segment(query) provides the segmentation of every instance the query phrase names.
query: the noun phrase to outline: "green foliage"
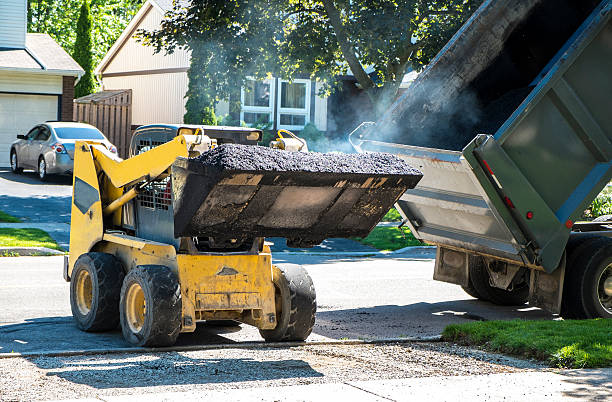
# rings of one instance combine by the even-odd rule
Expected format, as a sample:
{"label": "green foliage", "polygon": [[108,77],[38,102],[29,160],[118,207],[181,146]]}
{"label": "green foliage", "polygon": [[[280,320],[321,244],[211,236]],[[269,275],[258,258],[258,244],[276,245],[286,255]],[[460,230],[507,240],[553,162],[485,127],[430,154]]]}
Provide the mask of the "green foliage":
{"label": "green foliage", "polygon": [[385,215],[382,220],[382,222],[401,222],[402,220],[400,213],[398,212],[396,208],[391,208]]}
{"label": "green foliage", "polygon": [[405,247],[416,246],[421,246],[424,244],[417,239],[416,239],[409,229],[406,227],[399,228],[395,226],[380,226],[374,228],[370,234],[365,238],[356,240],[363,244],[368,245],[383,251],[391,251],[400,249]]}
{"label": "green foliage", "polygon": [[591,220],[604,215],[612,215],[612,188],[606,187],[597,197],[591,204],[588,209],[584,211],[583,218]]}
{"label": "green foliage", "polygon": [[308,123],[301,132],[297,133],[298,136],[306,141],[308,146],[309,151],[322,152],[328,152],[330,144],[328,139],[323,132],[319,131],[317,127],[312,123]]}
{"label": "green foliage", "polygon": [[22,221],[18,218],[8,214],[0,210],[0,222],[17,223],[21,222]]}
{"label": "green foliage", "polygon": [[90,7],[88,0],[84,0],[80,9],[80,13],[77,23],[77,31],[73,56],[76,62],[82,67],[85,72],[79,81],[75,88],[75,98],[77,98],[93,93],[96,86],[93,74],[92,39],[92,19]]}
{"label": "green foliage", "polygon": [[189,124],[200,124],[217,125],[217,120],[214,110],[215,103],[215,97],[211,96],[211,93],[201,89],[209,87],[208,76],[204,71],[200,70],[197,66],[204,64],[208,54],[203,47],[194,46],[191,56],[191,67],[188,72],[189,83],[188,84],[188,89],[185,95],[187,99],[186,106],[186,113],[184,116],[184,123]]}
{"label": "green foliage", "polygon": [[[394,99],[404,74],[409,67],[420,69],[430,60],[483,0],[366,0],[344,1],[320,0],[244,0],[224,1],[204,0],[175,4],[158,31],[139,31],[139,37],[158,52],[172,52],[179,48],[187,48],[198,54],[198,61],[192,63],[191,70],[197,69],[201,84],[199,90],[207,93],[211,101],[226,100],[236,103],[239,96],[234,90],[243,86],[248,76],[262,79],[271,75],[291,80],[298,74],[305,74],[322,82],[323,93],[328,93],[336,87],[338,76],[348,74],[349,67],[380,113]],[[365,73],[366,67],[375,70],[370,74]]]}
{"label": "green foliage", "polygon": [[525,321],[519,320],[478,322],[456,325],[451,325],[445,328],[443,335],[444,340],[470,345],[480,345],[491,351],[511,354],[546,361],[553,366],[567,368],[600,367],[612,367],[612,319],[596,319],[594,320],[535,321]]}
{"label": "green foliage", "polygon": [[[76,28],[75,23],[79,16],[82,0],[28,0],[28,32],[47,33],[66,51],[70,54],[75,52]],[[91,0],[90,4],[92,19],[92,40],[93,66],[97,65],[118,38],[131,19],[143,4],[145,0]]]}
{"label": "green foliage", "polygon": [[59,245],[43,230],[30,228],[0,228],[0,247],[44,247],[63,251]]}

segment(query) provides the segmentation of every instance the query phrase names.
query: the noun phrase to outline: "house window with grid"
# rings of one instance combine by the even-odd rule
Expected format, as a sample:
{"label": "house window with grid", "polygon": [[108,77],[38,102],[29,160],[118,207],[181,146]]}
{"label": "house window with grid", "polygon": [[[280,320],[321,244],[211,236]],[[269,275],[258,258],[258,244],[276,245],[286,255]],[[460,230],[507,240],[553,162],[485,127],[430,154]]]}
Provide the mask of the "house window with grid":
{"label": "house window with grid", "polygon": [[301,130],[310,121],[310,96],[311,84],[310,80],[304,79],[296,79],[290,82],[283,80],[279,80],[280,89],[278,98],[277,121],[277,127],[281,129],[296,130]]}
{"label": "house window with grid", "polygon": [[241,91],[241,101],[242,105],[240,119],[248,125],[253,125],[257,123],[267,123],[273,121],[274,91],[274,80],[270,79],[262,81],[257,81],[249,79]]}

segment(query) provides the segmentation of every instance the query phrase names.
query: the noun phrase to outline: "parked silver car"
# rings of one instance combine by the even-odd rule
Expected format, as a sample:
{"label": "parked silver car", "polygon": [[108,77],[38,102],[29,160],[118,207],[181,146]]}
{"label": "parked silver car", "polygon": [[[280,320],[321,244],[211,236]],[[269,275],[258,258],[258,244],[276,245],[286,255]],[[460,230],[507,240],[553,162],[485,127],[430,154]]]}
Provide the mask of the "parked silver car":
{"label": "parked silver car", "polygon": [[15,173],[19,173],[25,169],[34,169],[38,174],[39,178],[43,181],[51,174],[72,174],[75,143],[76,140],[85,140],[97,142],[104,145],[110,152],[117,153],[117,150],[97,128],[88,124],[69,122],[48,122],[36,126],[29,131],[27,135],[17,135],[18,140],[11,145],[10,158],[11,170]]}

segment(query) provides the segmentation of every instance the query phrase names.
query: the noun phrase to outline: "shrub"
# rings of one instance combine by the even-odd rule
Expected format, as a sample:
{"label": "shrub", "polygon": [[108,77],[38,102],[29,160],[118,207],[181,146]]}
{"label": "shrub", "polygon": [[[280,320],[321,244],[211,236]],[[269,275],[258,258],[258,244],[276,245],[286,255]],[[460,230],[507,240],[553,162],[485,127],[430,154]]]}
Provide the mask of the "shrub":
{"label": "shrub", "polygon": [[325,134],[319,130],[317,128],[313,123],[308,123],[301,132],[300,131],[297,135],[307,141],[309,151],[324,152],[329,151],[329,141]]}
{"label": "shrub", "polygon": [[612,191],[606,187],[597,197],[591,204],[588,209],[584,211],[583,218],[591,220],[600,216],[612,214]]}

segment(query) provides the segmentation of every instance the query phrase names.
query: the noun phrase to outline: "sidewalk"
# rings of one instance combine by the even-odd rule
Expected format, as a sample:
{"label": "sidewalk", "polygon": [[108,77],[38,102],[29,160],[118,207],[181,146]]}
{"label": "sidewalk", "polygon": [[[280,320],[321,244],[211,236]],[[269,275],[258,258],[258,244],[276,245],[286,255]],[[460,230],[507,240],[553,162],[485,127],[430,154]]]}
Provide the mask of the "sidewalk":
{"label": "sidewalk", "polygon": [[[349,381],[342,383],[301,385],[297,386],[239,389],[215,390],[207,391],[200,389],[196,391],[107,396],[97,395],[96,401],[137,401],[145,399],[149,401],[198,401],[202,400],[215,401],[219,400],[244,401],[322,401],[326,400],[349,401],[459,401],[533,401],[548,400],[552,401],[567,400],[610,400],[612,396],[612,369],[544,371],[523,372],[485,375],[444,377],[432,377],[369,381]],[[82,399],[78,401],[87,401],[90,399]]]}

